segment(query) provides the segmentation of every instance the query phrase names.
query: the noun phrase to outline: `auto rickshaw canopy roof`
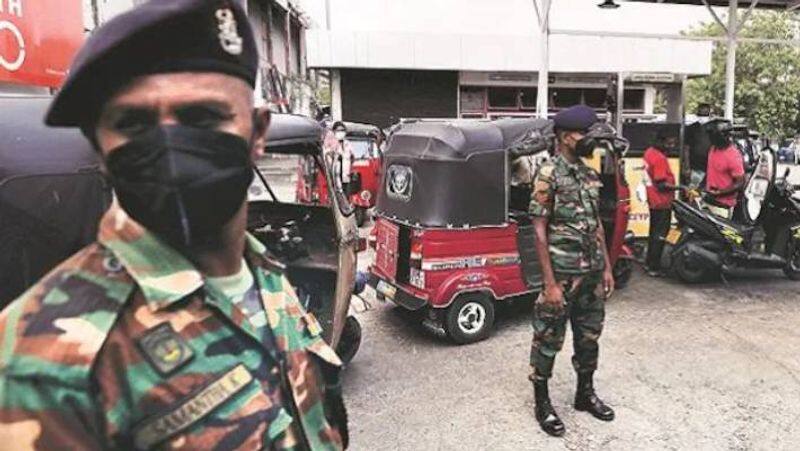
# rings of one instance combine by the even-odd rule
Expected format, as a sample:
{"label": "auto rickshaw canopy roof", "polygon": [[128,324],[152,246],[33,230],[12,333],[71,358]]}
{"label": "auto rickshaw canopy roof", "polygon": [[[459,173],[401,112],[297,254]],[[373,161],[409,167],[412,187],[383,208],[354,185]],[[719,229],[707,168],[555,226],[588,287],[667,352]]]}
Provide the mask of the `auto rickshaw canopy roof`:
{"label": "auto rickshaw canopy roof", "polygon": [[421,120],[403,123],[394,130],[384,155],[384,181],[379,191],[376,207],[378,214],[395,221],[417,227],[444,228],[460,228],[504,225],[508,220],[509,161],[514,157],[546,149],[549,143],[547,136],[552,123],[543,119],[502,119],[497,121],[481,120]]}
{"label": "auto rickshaw canopy roof", "polygon": [[393,155],[403,155],[423,159],[465,161],[476,154],[491,152],[503,153],[535,132],[542,133],[552,126],[552,122],[544,119],[510,118],[497,120],[422,120],[412,121],[402,124],[392,133],[386,153]]}
{"label": "auto rickshaw canopy roof", "polygon": [[372,124],[351,122],[344,122],[345,128],[346,126],[348,136],[361,137],[369,137],[376,134],[380,135],[384,135],[383,131],[377,126]]}
{"label": "auto rickshaw canopy roof", "polygon": [[324,128],[319,123],[305,116],[289,114],[272,114],[271,122],[267,132],[266,152],[271,153],[287,153],[291,154],[300,153],[304,154],[320,152]]}
{"label": "auto rickshaw canopy roof", "polygon": [[51,97],[0,97],[0,111],[7,112],[0,123],[0,183],[13,176],[76,172],[90,168],[96,168],[99,164],[98,156],[87,140],[77,129],[57,128],[49,128],[44,125],[43,116],[51,101]]}

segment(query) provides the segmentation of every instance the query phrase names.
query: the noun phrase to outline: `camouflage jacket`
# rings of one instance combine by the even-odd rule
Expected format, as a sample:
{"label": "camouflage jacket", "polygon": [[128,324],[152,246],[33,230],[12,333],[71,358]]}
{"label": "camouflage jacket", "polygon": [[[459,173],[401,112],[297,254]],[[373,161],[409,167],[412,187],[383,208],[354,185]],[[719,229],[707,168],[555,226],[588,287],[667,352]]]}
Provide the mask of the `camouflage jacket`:
{"label": "camouflage jacket", "polygon": [[59,266],[0,314],[0,437],[14,442],[14,449],[308,449],[342,449],[342,436],[331,417],[326,389],[338,388],[325,382],[331,370],[338,376],[339,359],[321,337],[319,323],[303,310],[285,277],[269,269],[264,247],[249,235],[246,259],[253,268],[273,339],[268,345],[236,305],[205,295],[203,277],[187,260],[129,219],[122,210],[114,206],[101,221],[98,243],[89,246]]}
{"label": "camouflage jacket", "polygon": [[575,164],[570,163],[560,154],[540,166],[534,179],[529,211],[534,217],[548,217],[548,233],[551,261],[555,275],[568,275],[583,274],[602,270],[604,266],[603,250],[598,241],[596,232],[599,226],[599,197],[602,184],[597,173],[580,160]]}

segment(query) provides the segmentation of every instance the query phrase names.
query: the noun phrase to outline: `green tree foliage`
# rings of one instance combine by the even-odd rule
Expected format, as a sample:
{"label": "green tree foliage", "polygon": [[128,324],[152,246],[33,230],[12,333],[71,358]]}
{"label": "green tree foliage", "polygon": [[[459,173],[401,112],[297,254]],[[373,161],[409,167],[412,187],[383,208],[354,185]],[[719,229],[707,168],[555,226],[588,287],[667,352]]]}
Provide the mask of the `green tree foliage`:
{"label": "green tree foliage", "polygon": [[[735,117],[746,120],[750,127],[768,136],[777,137],[794,136],[798,131],[798,108],[800,100],[800,49],[794,46],[774,44],[739,43],[737,57],[735,100]],[[724,109],[725,75],[727,47],[725,42],[717,42],[714,47],[712,61],[712,72],[710,76],[690,80],[687,87],[687,106],[689,112],[694,112],[699,103],[709,103],[718,115]],[[798,24],[790,14],[781,12],[755,12],[740,33],[741,37],[777,39],[796,39],[798,35]],[[686,34],[698,36],[724,36],[723,30],[715,23],[708,23],[690,31]]]}

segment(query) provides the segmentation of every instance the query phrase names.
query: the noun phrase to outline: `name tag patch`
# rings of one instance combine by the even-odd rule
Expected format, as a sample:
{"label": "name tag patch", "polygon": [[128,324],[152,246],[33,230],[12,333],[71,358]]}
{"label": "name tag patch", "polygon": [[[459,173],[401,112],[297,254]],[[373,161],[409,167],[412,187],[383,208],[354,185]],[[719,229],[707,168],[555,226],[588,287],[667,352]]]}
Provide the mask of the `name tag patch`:
{"label": "name tag patch", "polygon": [[141,449],[148,449],[170,437],[184,430],[204,417],[249,384],[253,380],[253,376],[245,366],[241,364],[229,371],[171,412],[149,421],[137,428],[133,435],[136,448]]}

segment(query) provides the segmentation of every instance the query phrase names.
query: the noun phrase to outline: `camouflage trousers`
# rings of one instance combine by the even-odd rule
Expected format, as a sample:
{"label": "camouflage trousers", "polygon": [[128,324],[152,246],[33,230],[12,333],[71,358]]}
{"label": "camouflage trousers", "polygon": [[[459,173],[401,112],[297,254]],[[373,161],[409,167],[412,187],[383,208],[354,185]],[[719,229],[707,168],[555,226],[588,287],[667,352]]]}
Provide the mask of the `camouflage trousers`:
{"label": "camouflage trousers", "polygon": [[552,371],[556,355],[562,348],[564,342],[567,320],[572,325],[574,354],[572,358],[572,365],[578,373],[595,371],[598,363],[598,341],[603,328],[605,313],[605,300],[595,293],[602,282],[601,273],[592,273],[584,276],[560,279],[565,297],[563,309],[555,309],[544,303],[542,294],[536,301],[533,309],[532,324],[534,333],[531,348],[530,361],[533,371],[531,379],[549,379],[552,375]]}

